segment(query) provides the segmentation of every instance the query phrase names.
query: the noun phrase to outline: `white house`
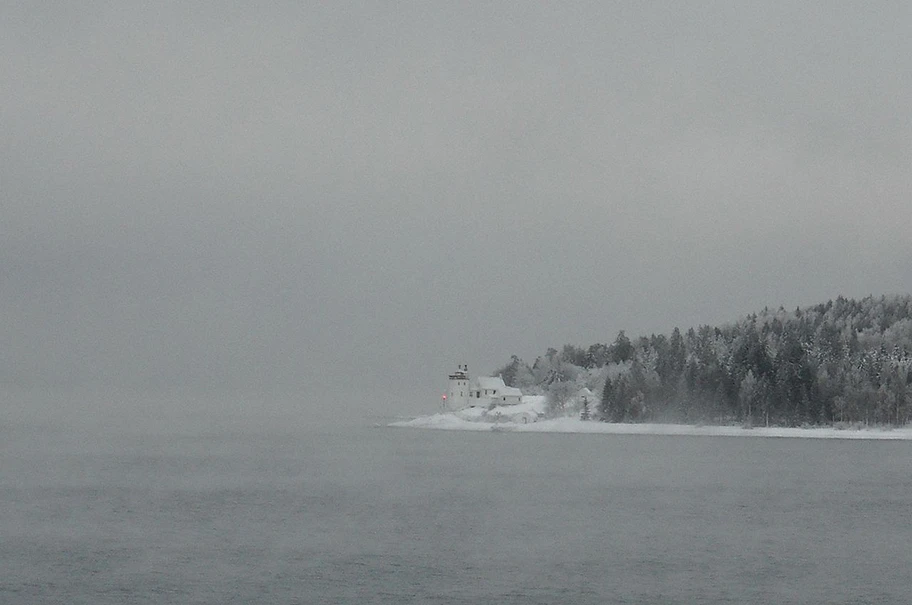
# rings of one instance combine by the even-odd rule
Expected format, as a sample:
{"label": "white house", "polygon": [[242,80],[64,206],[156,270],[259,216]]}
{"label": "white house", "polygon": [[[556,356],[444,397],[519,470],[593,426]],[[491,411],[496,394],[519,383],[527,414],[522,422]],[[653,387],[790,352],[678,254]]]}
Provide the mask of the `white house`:
{"label": "white house", "polygon": [[522,393],[518,388],[506,386],[501,377],[480,376],[473,379],[469,378],[467,365],[461,363],[456,371],[450,374],[447,393],[443,397],[443,408],[449,410],[458,410],[468,407],[489,407],[493,405],[515,405],[522,402]]}
{"label": "white house", "polygon": [[503,380],[500,376],[496,377],[480,376],[471,381],[470,392],[470,400],[469,405],[473,405],[473,401],[479,401],[483,399],[488,399],[488,406],[492,403],[496,405],[515,405],[521,402],[522,393],[518,388],[506,386]]}

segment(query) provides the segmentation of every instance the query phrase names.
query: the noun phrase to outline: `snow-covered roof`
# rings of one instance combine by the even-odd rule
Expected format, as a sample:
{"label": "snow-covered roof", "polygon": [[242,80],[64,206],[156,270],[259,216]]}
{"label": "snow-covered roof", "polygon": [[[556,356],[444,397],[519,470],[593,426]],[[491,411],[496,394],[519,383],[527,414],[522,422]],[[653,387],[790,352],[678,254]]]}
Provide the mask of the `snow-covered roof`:
{"label": "snow-covered roof", "polygon": [[506,388],[505,384],[501,377],[479,376],[475,378],[475,382],[478,388],[484,390],[502,390]]}
{"label": "snow-covered roof", "polygon": [[506,386],[501,389],[500,393],[502,396],[513,397],[522,397],[522,393],[521,390],[515,387],[510,387]]}

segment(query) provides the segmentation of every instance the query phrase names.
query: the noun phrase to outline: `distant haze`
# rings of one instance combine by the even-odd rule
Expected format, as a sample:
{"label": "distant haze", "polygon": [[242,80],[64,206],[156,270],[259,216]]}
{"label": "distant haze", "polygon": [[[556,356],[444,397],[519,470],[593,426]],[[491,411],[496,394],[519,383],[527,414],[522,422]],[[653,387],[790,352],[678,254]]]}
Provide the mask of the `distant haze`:
{"label": "distant haze", "polygon": [[912,278],[912,11],[906,2],[725,2],[698,3],[307,3],[141,2],[7,3],[0,13],[0,387],[10,392],[120,391],[217,398],[227,394],[296,402],[303,416],[338,405],[379,414],[435,406],[447,371],[464,361],[472,372],[492,370],[516,354],[531,361],[549,346],[610,342],[621,328],[634,335],[727,321],[767,305],[793,307],[845,296],[908,292]]}

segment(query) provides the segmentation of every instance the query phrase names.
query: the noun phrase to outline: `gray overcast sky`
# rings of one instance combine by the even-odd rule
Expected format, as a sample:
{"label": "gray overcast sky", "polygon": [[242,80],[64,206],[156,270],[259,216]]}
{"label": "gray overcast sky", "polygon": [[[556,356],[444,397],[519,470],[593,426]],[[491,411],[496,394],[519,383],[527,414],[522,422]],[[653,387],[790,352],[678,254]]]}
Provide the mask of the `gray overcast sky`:
{"label": "gray overcast sky", "polygon": [[227,390],[300,392],[303,401],[337,388],[344,398],[374,388],[385,394],[380,409],[435,403],[447,371],[460,361],[487,372],[516,353],[530,361],[549,346],[611,341],[620,328],[633,335],[731,320],[767,305],[792,307],[836,297],[909,291],[912,280],[912,13],[908,2],[590,2],[311,3],[141,2],[7,2],[0,9],[0,381],[8,387],[108,387],[218,393]]}

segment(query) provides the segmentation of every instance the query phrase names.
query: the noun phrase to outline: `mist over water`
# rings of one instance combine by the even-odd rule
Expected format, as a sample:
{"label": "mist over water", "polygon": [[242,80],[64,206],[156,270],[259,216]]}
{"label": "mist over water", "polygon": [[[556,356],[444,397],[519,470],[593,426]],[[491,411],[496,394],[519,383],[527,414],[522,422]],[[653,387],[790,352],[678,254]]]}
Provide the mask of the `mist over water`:
{"label": "mist over water", "polygon": [[[365,396],[344,392],[316,394],[289,390],[277,390],[273,392],[230,390],[194,393],[183,390],[172,393],[110,388],[86,389],[69,390],[37,389],[18,391],[8,390],[3,393],[1,405],[6,427],[16,426],[25,430],[44,427],[66,432],[86,432],[104,440],[119,433],[132,434],[196,434],[221,430],[244,431],[278,431],[327,426],[340,426],[369,423],[380,416],[361,403],[366,400]],[[420,405],[411,406],[399,404],[399,410],[420,409]]]}
{"label": "mist over water", "polygon": [[236,410],[206,424],[194,415],[189,401],[185,410],[155,424],[125,424],[105,413],[72,429],[21,415],[16,425],[3,427],[0,448],[0,602],[7,603],[409,603],[723,603],[905,603],[912,531],[907,522],[912,483],[907,473],[912,444],[905,442],[838,441],[636,436],[463,433],[372,427],[370,421],[318,423],[280,421],[287,408],[275,404],[272,419],[255,423]]}

